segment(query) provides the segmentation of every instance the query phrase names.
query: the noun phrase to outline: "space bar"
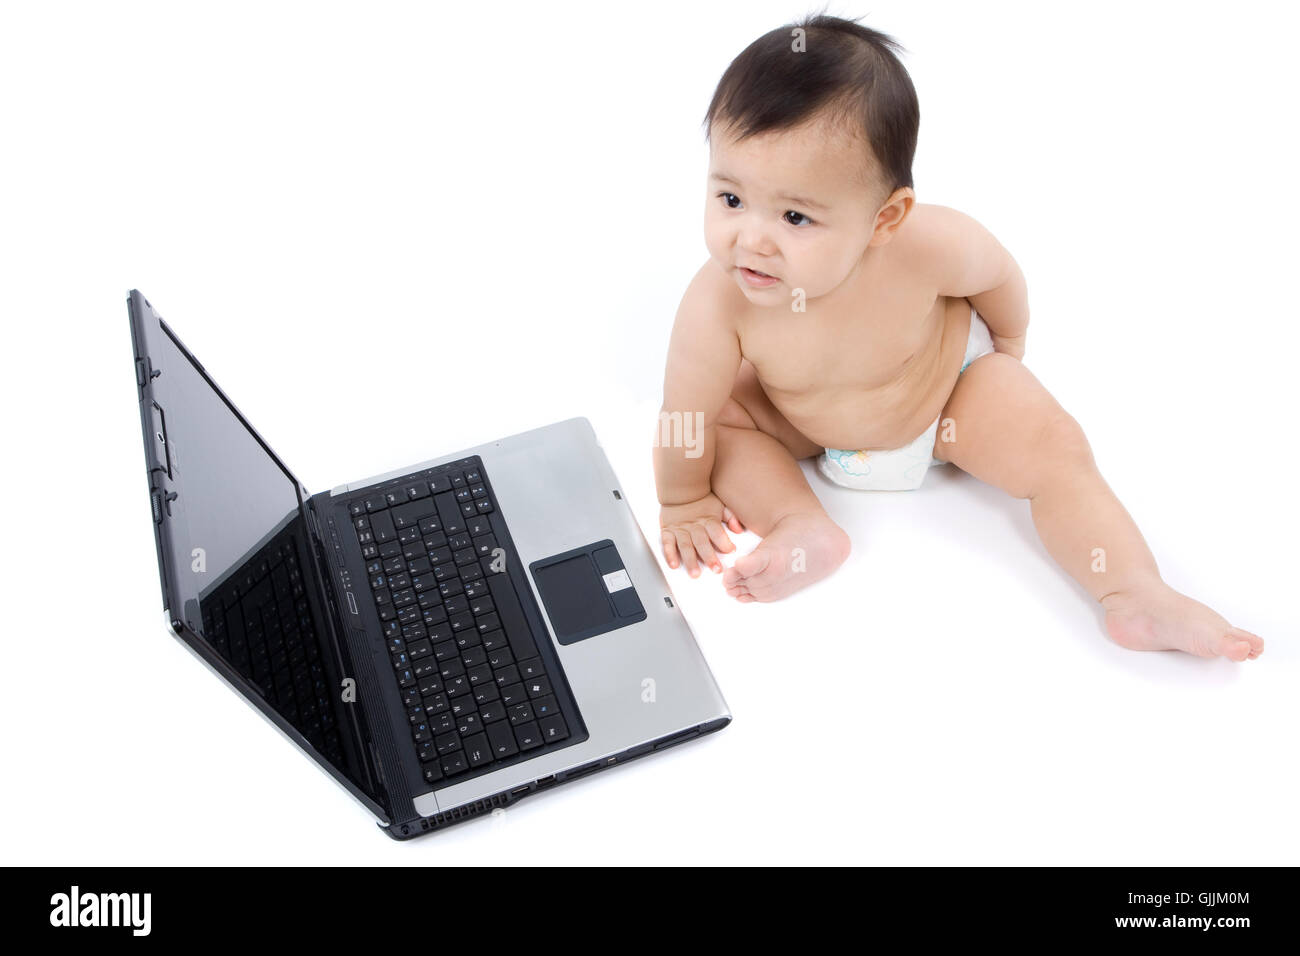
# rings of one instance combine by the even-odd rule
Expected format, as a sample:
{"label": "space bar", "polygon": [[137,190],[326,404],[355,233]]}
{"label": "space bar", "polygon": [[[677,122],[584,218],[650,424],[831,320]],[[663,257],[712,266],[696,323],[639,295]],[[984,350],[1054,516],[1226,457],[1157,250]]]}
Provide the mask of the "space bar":
{"label": "space bar", "polygon": [[518,600],[514,587],[508,576],[508,572],[489,573],[487,579],[492,598],[506,634],[516,661],[522,661],[537,656],[537,650],[528,624]]}

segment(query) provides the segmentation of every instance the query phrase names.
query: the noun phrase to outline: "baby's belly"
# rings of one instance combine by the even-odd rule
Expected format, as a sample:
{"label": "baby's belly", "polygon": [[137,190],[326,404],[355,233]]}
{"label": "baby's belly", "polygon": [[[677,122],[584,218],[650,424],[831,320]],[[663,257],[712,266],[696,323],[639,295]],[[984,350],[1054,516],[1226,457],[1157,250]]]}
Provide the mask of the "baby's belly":
{"label": "baby's belly", "polygon": [[946,402],[946,394],[938,396],[937,403],[928,396],[898,396],[885,399],[875,395],[849,394],[837,390],[803,395],[794,400],[784,400],[778,395],[769,395],[777,408],[796,429],[814,443],[828,448],[847,449],[894,449],[908,444],[929,427]]}
{"label": "baby's belly", "polygon": [[954,320],[945,323],[947,330],[933,351],[882,385],[843,383],[810,386],[797,392],[785,392],[764,384],[764,390],[780,412],[802,435],[822,447],[842,449],[894,449],[908,444],[927,429],[941,413],[955,386],[965,349],[968,303],[950,313]]}

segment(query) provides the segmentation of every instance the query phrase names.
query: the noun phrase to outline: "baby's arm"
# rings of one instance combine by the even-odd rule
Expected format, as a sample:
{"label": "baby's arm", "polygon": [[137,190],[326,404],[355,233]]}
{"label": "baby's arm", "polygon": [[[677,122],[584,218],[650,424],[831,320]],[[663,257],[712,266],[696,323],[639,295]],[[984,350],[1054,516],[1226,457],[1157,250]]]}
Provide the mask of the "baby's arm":
{"label": "baby's arm", "polygon": [[726,552],[735,549],[722,525],[722,503],[711,491],[710,479],[715,457],[717,420],[732,391],[741,360],[740,345],[733,314],[718,291],[717,267],[709,261],[694,277],[680,303],[670,341],[664,383],[664,393],[655,439],[654,466],[661,511],[662,542],[665,558],[672,568],[684,563],[693,577],[698,574],[697,558],[720,572],[714,549]]}
{"label": "baby's arm", "polygon": [[956,210],[943,206],[917,204],[911,213],[916,222],[907,223],[911,228],[900,233],[918,270],[936,286],[937,294],[967,298],[989,327],[996,350],[1020,359],[1024,356],[1026,331],[1029,320],[1029,306],[1025,278],[1014,258],[989,231],[974,219]]}

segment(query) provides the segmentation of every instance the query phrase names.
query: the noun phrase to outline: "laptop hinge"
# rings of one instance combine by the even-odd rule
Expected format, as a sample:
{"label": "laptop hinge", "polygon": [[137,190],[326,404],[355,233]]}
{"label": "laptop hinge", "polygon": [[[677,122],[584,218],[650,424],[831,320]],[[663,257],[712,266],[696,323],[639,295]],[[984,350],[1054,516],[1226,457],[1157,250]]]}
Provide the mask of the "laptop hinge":
{"label": "laptop hinge", "polygon": [[[353,677],[357,669],[348,666],[350,655],[345,644],[346,627],[336,595],[325,548],[326,537],[323,532],[314,499],[309,497],[303,503],[317,576],[320,583],[331,643],[334,647],[335,659],[342,673]],[[383,805],[391,821],[393,812],[387,786],[366,721],[358,703],[349,706],[346,711],[359,759],[369,782],[371,791]]]}

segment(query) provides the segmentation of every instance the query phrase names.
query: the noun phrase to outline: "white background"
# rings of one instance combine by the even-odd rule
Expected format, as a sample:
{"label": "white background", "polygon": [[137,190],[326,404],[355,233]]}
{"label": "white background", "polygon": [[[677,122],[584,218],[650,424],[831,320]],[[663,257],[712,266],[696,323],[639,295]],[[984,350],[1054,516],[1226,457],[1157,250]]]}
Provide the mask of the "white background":
{"label": "white background", "polygon": [[923,109],[915,176],[919,200],[958,207],[990,227],[1027,274],[1032,311],[1026,363],[1085,426],[1103,472],[1142,526],[1169,582],[1267,639],[1263,658],[1244,664],[1119,649],[1103,635],[1100,612],[1039,545],[1025,505],[946,467],[914,494],[863,494],[814,485],[856,546],[834,577],[779,605],[735,604],[715,579],[670,578],[736,719],[722,734],[522,802],[504,815],[401,846],[382,836],[366,813],[164,632],[129,351],[125,293],[139,287],[313,492],[578,414],[592,418],[646,533],[658,528],[649,446],[671,320],[684,286],[701,263],[706,151],[699,122],[721,71],[753,38],[806,12],[798,3],[655,3],[651,5],[5,4],[0,15],[0,261],[7,304],[5,634],[0,854],[6,862],[60,864],[702,862],[1297,864],[1297,687],[1296,304],[1297,216],[1294,17],[1277,5],[872,3],[864,22],[900,39]]}

